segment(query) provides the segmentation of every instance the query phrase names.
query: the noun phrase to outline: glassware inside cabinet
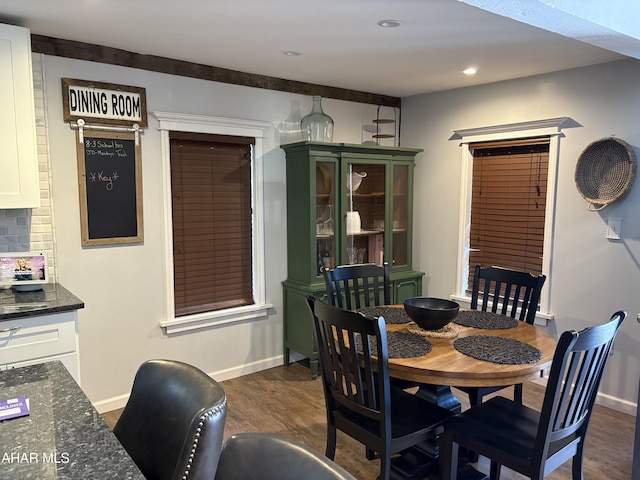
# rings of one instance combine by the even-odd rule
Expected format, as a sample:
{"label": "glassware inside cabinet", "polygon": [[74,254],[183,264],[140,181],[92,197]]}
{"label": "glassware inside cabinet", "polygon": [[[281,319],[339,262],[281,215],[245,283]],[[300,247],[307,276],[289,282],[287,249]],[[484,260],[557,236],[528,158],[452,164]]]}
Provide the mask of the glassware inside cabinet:
{"label": "glassware inside cabinet", "polygon": [[316,220],[315,224],[316,228],[317,262],[317,274],[322,275],[321,268],[331,268],[335,267],[335,221],[334,194],[334,173],[335,167],[333,163],[318,162],[316,165]]}
{"label": "glassware inside cabinet", "polygon": [[408,256],[407,252],[408,246],[408,241],[409,209],[410,201],[408,188],[409,186],[409,167],[405,165],[395,165],[393,168],[394,181],[393,190],[393,217],[392,221],[393,233],[393,265],[408,265]]}
{"label": "glassware inside cabinet", "polygon": [[345,220],[346,230],[346,240],[345,263],[351,264],[366,263],[382,264],[384,260],[385,201],[386,170],[384,165],[380,164],[350,163],[347,165],[346,188],[346,216]]}

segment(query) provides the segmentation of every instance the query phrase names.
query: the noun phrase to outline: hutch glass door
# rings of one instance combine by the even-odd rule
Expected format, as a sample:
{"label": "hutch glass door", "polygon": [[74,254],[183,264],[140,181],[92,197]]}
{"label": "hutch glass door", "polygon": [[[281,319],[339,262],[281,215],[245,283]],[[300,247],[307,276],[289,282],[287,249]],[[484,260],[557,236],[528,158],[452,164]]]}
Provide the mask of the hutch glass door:
{"label": "hutch glass door", "polygon": [[408,258],[407,249],[410,242],[408,237],[409,227],[411,199],[409,195],[409,165],[393,165],[393,205],[392,228],[393,236],[392,243],[393,249],[392,266],[408,265]]}
{"label": "hutch glass door", "polygon": [[335,261],[335,214],[334,194],[335,182],[335,163],[325,162],[316,162],[316,197],[315,228],[316,244],[317,274],[321,275],[321,268],[334,268],[336,264]]}
{"label": "hutch glass door", "polygon": [[344,253],[345,264],[371,263],[382,264],[384,260],[385,231],[389,228],[386,212],[386,198],[387,170],[385,164],[363,163],[347,163],[345,193],[345,225],[346,241]]}

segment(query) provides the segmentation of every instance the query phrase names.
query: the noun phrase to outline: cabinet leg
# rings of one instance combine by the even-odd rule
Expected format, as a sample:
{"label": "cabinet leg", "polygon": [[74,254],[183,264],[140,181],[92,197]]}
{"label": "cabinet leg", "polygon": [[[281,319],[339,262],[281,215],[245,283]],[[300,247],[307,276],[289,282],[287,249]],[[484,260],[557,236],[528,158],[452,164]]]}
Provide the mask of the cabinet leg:
{"label": "cabinet leg", "polygon": [[285,366],[289,366],[290,364],[290,349],[287,347],[285,347],[284,352],[284,364]]}
{"label": "cabinet leg", "polygon": [[319,362],[317,358],[315,359],[310,359],[310,366],[312,378],[313,379],[317,378],[319,366]]}

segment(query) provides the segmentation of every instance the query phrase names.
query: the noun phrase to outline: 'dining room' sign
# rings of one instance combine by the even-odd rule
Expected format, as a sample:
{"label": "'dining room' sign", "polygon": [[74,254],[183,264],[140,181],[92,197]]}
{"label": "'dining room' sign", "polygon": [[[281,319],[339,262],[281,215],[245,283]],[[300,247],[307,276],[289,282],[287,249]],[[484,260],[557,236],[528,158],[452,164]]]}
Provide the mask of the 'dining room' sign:
{"label": "'dining room' sign", "polygon": [[125,125],[130,126],[137,123],[140,127],[147,127],[146,95],[145,88],[119,85],[108,83],[62,78],[62,86],[64,117],[64,121],[75,121],[82,119],[88,123],[96,123],[116,125]]}

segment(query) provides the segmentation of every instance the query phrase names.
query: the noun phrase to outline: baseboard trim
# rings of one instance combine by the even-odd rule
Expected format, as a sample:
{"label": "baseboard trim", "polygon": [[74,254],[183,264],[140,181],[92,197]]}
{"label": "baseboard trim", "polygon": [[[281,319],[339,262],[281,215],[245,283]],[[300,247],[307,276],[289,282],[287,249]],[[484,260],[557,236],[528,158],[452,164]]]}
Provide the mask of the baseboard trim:
{"label": "baseboard trim", "polygon": [[[275,367],[280,366],[284,364],[283,356],[281,355],[245,364],[226,369],[207,373],[210,376],[218,381],[223,381]],[[129,397],[129,393],[117,396],[93,403],[100,414],[119,409],[124,407]]]}
{"label": "baseboard trim", "polygon": [[[602,393],[598,393],[596,399],[596,404],[615,410],[619,412],[631,415],[636,417],[636,412],[637,404],[628,401],[623,399]],[[542,377],[531,381],[533,383],[546,387],[548,378],[546,377]]]}
{"label": "baseboard trim", "polygon": [[631,415],[635,417],[636,415],[637,404],[619,398],[604,394],[599,393],[596,398],[596,403],[599,405],[610,408],[619,412]]}
{"label": "baseboard trim", "polygon": [[223,381],[264,370],[280,366],[284,364],[284,360],[282,355],[277,356],[238,366],[223,370],[219,370],[208,374],[218,381]]}
{"label": "baseboard trim", "polygon": [[122,408],[126,403],[129,397],[129,394],[124,394],[97,402],[93,404],[100,414],[114,410]]}

